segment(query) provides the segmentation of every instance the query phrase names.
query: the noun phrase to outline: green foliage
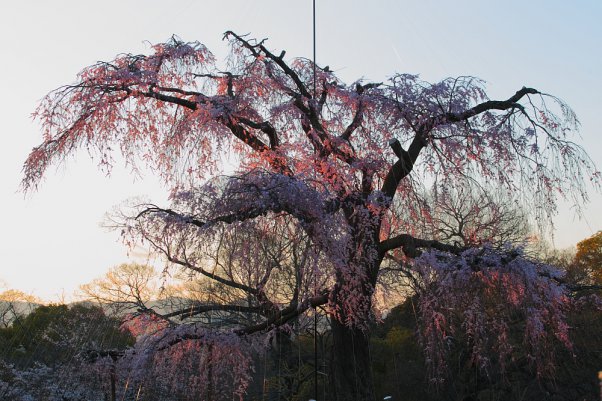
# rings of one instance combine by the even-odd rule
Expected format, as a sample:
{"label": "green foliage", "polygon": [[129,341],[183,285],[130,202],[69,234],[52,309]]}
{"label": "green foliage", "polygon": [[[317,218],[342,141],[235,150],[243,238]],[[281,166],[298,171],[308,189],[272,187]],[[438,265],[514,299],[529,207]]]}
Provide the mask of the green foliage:
{"label": "green foliage", "polygon": [[20,369],[28,368],[35,363],[42,364],[50,367],[66,363],[80,353],[92,349],[122,349],[133,344],[133,338],[127,333],[119,330],[119,322],[115,319],[107,317],[101,308],[83,304],[69,305],[55,305],[41,306],[25,317],[16,320],[10,327],[0,329],[0,344],[1,356],[4,361],[13,364]]}
{"label": "green foliage", "polygon": [[410,401],[427,400],[429,396],[423,355],[415,336],[415,322],[412,299],[408,300],[392,309],[382,324],[375,327],[371,340],[371,349],[372,371],[377,399],[381,399],[388,395],[393,397],[393,400],[403,400]]}
{"label": "green foliage", "polygon": [[581,241],[577,245],[577,250],[574,261],[574,265],[580,270],[584,272],[589,276],[590,280],[593,284],[602,285],[602,231],[599,231],[592,236]]}

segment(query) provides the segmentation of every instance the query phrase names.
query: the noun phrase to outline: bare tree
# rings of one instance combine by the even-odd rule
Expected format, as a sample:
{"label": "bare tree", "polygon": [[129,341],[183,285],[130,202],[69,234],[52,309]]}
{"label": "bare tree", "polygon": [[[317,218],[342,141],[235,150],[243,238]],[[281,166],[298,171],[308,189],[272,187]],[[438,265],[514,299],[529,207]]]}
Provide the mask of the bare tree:
{"label": "bare tree", "polygon": [[109,270],[102,278],[98,278],[87,284],[82,285],[80,288],[86,298],[94,301],[111,310],[113,314],[118,315],[128,312],[145,311],[150,310],[150,302],[159,299],[159,275],[152,266],[137,264],[122,264]]}
{"label": "bare tree", "polygon": [[529,216],[522,208],[517,200],[511,198],[503,191],[480,185],[473,185],[469,183],[461,186],[445,185],[439,187],[433,187],[431,198],[429,222],[431,227],[432,236],[440,241],[462,247],[480,246],[486,243],[490,244],[497,248],[526,245],[530,233]]}
{"label": "bare tree", "polygon": [[34,296],[15,289],[8,289],[0,294],[0,327],[7,328],[16,320],[27,315],[32,312],[35,308],[41,304],[41,300]]}

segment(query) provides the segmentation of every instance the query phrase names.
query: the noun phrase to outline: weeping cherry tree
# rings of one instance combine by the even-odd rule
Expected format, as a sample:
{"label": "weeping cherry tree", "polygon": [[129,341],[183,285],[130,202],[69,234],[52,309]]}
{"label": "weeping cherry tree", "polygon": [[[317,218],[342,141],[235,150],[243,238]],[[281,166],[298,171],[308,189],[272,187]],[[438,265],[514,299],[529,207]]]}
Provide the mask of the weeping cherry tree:
{"label": "weeping cherry tree", "polygon": [[[572,110],[558,98],[529,87],[520,88],[504,100],[489,100],[481,80],[465,76],[428,84],[415,75],[396,74],[385,82],[343,82],[327,67],[321,67],[304,58],[290,59],[269,49],[264,42],[226,31],[230,51],[225,68],[218,68],[211,52],[199,42],[186,43],[177,38],[152,46],[151,55],[122,54],[109,62],[100,62],[81,70],[75,82],[47,94],[34,114],[43,127],[44,141],[32,150],[24,165],[23,189],[36,190],[47,170],[82,148],[98,159],[100,168],[110,170],[118,153],[135,169],[148,167],[170,187],[171,205],[142,204],[124,212],[118,225],[127,244],[143,242],[164,256],[170,266],[179,266],[240,294],[246,304],[219,303],[198,305],[194,315],[219,310],[242,310],[253,319],[217,332],[186,321],[191,308],[172,312],[147,344],[140,362],[169,373],[186,371],[167,367],[171,349],[176,364],[187,360],[186,351],[202,345],[211,350],[203,360],[233,377],[237,394],[243,394],[250,376],[241,369],[230,371],[230,363],[250,368],[251,358],[244,356],[261,335],[269,335],[319,307],[326,311],[332,327],[334,353],[332,381],[336,400],[373,400],[369,359],[368,327],[375,315],[374,298],[384,265],[398,264],[415,271],[418,278],[420,338],[434,379],[444,375],[446,351],[455,332],[461,330],[470,338],[472,363],[481,370],[494,363],[489,354],[496,353],[495,366],[503,366],[515,346],[530,346],[534,369],[542,375],[553,367],[553,345],[571,346],[564,317],[571,303],[568,287],[554,268],[530,261],[520,251],[482,246],[472,248],[416,235],[415,222],[430,218],[423,187],[486,183],[519,198],[541,225],[555,213],[558,195],[579,205],[586,201],[585,181],[599,182],[599,174],[583,149],[572,141],[579,124]],[[259,258],[255,247],[242,243],[229,255],[237,270],[218,263],[221,237],[244,232],[267,237],[275,226],[307,245],[292,269],[279,270],[279,258]],[[519,345],[507,335],[506,320],[517,313],[528,319]],[[284,271],[290,272],[288,291],[276,290],[273,277]],[[197,385],[213,386],[207,375],[198,376]],[[223,166],[227,158],[236,166]]]}

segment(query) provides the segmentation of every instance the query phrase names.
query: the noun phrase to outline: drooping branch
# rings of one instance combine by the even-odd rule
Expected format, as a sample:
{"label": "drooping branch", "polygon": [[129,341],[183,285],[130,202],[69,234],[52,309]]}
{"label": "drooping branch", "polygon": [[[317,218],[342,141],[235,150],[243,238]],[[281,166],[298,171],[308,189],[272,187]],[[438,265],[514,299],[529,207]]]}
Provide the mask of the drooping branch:
{"label": "drooping branch", "polygon": [[[452,332],[454,339],[470,339],[470,346],[466,347],[472,364],[485,354],[493,355],[510,361],[515,349],[527,350],[533,357],[533,362],[538,374],[544,374],[545,370],[554,366],[554,352],[550,352],[550,348],[559,344],[571,349],[572,345],[569,335],[569,326],[566,322],[566,315],[571,306],[565,288],[550,278],[558,276],[560,272],[548,265],[527,259],[520,251],[499,252],[490,247],[468,249],[457,255],[435,251],[425,253],[414,261],[414,268],[420,279],[418,290],[418,306],[419,334],[422,340],[434,345],[425,351],[430,359],[431,375],[438,375],[448,368],[446,356],[450,349],[444,341]],[[517,336],[509,335],[508,313],[520,317],[521,325],[524,329],[516,331]],[[482,358],[484,366],[474,366],[477,370],[492,365],[492,359]],[[504,370],[508,365],[498,362],[498,368]]]}
{"label": "drooping branch", "polygon": [[279,204],[274,205],[269,205],[246,207],[229,214],[219,215],[205,221],[180,213],[168,208],[161,208],[156,206],[148,207],[138,213],[134,219],[136,220],[152,214],[169,216],[179,223],[188,224],[203,229],[207,229],[220,223],[230,224],[247,221],[265,215],[269,212],[277,214],[282,212],[286,212],[293,216],[301,219],[305,224],[309,224],[313,222],[314,218],[297,210],[289,209],[285,205]]}
{"label": "drooping branch", "polygon": [[[234,136],[249,146],[255,151],[259,153],[267,152],[271,150],[276,150],[279,144],[277,133],[275,129],[270,122],[264,121],[259,123],[235,113],[230,113],[226,115],[217,114],[214,119],[228,128]],[[195,92],[185,92],[176,90],[171,87],[170,91],[195,96],[196,102],[178,97],[166,95],[155,91],[143,92],[142,95],[148,97],[157,99],[157,100],[185,107],[191,110],[197,110],[199,104],[209,104],[213,107],[217,108],[222,106],[221,101]],[[271,162],[277,170],[289,175],[292,174],[285,162],[282,158],[270,158]],[[259,130],[267,134],[270,145],[267,145],[254,134],[243,126],[243,124],[253,129]],[[158,88],[162,91],[169,90],[166,88]]]}
{"label": "drooping branch", "polygon": [[[269,121],[256,122],[248,118],[233,113],[226,116],[218,115],[214,119],[229,128],[233,135],[248,145],[254,150],[261,153],[270,150],[274,150],[278,147],[279,143],[276,130]],[[164,102],[182,106],[194,111],[198,109],[199,104],[209,104],[214,107],[222,107],[221,100],[206,96],[198,92],[180,90],[176,88],[157,87],[158,90],[165,92],[172,92],[194,97],[194,101],[174,96],[167,95],[155,91],[139,92],[143,96],[156,99]],[[264,132],[268,137],[270,143],[269,147],[264,143],[255,135],[241,125],[241,123],[251,128]],[[226,72],[228,81],[228,91],[233,98],[232,85],[233,74]],[[278,171],[284,171],[291,173],[284,164],[278,164]],[[207,76],[214,77],[212,74],[195,74],[198,76]],[[132,91],[128,88],[124,88],[129,95]]]}
{"label": "drooping branch", "polygon": [[[321,195],[310,188],[306,188],[289,177],[271,174],[263,175],[258,173],[232,179],[223,189],[221,195],[206,204],[207,209],[198,209],[195,214],[187,215],[174,210],[152,206],[146,207],[136,215],[133,221],[139,224],[132,226],[170,262],[196,272],[229,288],[240,290],[253,297],[258,303],[258,313],[267,317],[267,324],[282,324],[297,314],[293,310],[297,307],[301,283],[300,271],[297,272],[293,295],[289,302],[289,306],[281,310],[278,304],[268,298],[265,288],[274,265],[280,264],[275,255],[267,253],[268,259],[262,259],[262,263],[266,265],[265,273],[254,281],[252,285],[237,280],[229,273],[225,275],[218,272],[204,268],[202,263],[196,262],[193,254],[189,260],[187,250],[188,236],[194,241],[206,231],[210,233],[212,227],[218,224],[230,224],[254,219],[268,212],[277,213],[283,211],[293,216],[313,239],[330,252],[336,252],[336,246],[330,245],[327,239],[332,237],[327,231],[326,216],[322,216],[317,206]],[[178,197],[182,202],[197,201],[196,195],[187,193]],[[309,262],[305,254],[300,262],[304,265]],[[188,235],[185,226],[189,226],[200,229],[193,229]],[[175,238],[169,232],[178,232],[182,234]],[[176,203],[177,208],[182,208],[184,203]],[[208,188],[200,193],[214,191]],[[208,307],[202,307],[199,311],[203,311]],[[202,219],[196,216],[207,216]]]}
{"label": "drooping branch", "polygon": [[[272,125],[268,122],[257,123],[249,119],[235,114],[226,116],[220,115],[215,116],[216,121],[226,126],[232,133],[237,138],[248,145],[254,150],[260,153],[276,149],[279,143],[278,142],[276,131]],[[163,94],[155,91],[141,92],[143,96],[156,99],[160,101],[185,107],[193,111],[198,109],[199,104],[210,104],[214,107],[221,107],[220,101],[216,100],[197,92],[183,91],[172,88],[160,88],[158,90],[179,93],[186,95],[195,97],[195,101],[188,100],[183,98]],[[267,134],[270,142],[269,147],[264,143],[255,135],[243,127],[240,123],[261,131]],[[288,171],[287,167],[280,164],[277,166],[279,171]]]}

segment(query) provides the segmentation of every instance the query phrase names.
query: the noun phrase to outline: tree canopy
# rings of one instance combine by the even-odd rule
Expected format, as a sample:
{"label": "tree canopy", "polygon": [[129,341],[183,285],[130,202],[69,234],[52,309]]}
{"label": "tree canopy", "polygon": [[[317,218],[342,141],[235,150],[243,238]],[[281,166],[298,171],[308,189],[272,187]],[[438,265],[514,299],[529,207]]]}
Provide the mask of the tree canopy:
{"label": "tree canopy", "polygon": [[[555,212],[558,195],[580,204],[587,199],[584,182],[592,179],[597,185],[601,176],[583,149],[573,141],[579,122],[571,109],[558,98],[525,86],[503,100],[489,100],[481,79],[465,76],[428,84],[415,75],[395,74],[387,82],[342,82],[329,67],[321,67],[304,58],[289,59],[268,49],[267,43],[226,31],[230,52],[225,69],[218,67],[212,53],[199,42],[186,43],[177,38],[153,46],[151,55],[122,54],[109,62],[99,62],[81,71],[76,82],[49,93],[34,113],[43,126],[44,142],[33,150],[24,164],[24,190],[36,189],[49,166],[60,162],[81,147],[98,159],[101,168],[110,170],[117,152],[135,169],[145,165],[163,178],[171,190],[171,206],[137,205],[114,219],[128,245],[144,241],[168,261],[238,293],[245,305],[198,306],[201,314],[219,308],[244,309],[255,318],[221,333],[227,339],[221,352],[215,335],[193,323],[176,328],[149,347],[164,350],[186,341],[206,341],[217,354],[227,355],[245,335],[275,331],[317,306],[324,306],[332,325],[336,371],[334,382],[338,399],[372,399],[366,331],[373,316],[373,298],[385,276],[402,267],[417,273],[416,286],[421,292],[422,339],[435,371],[444,366],[445,350],[454,326],[474,334],[473,362],[478,369],[486,369],[492,360],[485,356],[494,347],[500,354],[500,367],[512,344],[500,329],[513,312],[533,316],[523,333],[525,342],[534,348],[558,341],[570,347],[564,313],[570,301],[555,269],[529,260],[518,251],[468,241],[463,244],[418,235],[417,222],[434,218],[424,188],[433,185],[439,188],[491,185],[516,196],[542,226]],[[304,245],[302,254],[257,252],[258,243],[273,243],[281,232],[289,241]],[[288,291],[275,293],[273,283],[283,270],[290,277]],[[539,371],[549,364],[549,347],[533,354]],[[479,343],[495,331],[499,334],[496,344]],[[486,315],[501,304],[512,312]],[[223,240],[238,244],[226,252]],[[351,363],[356,368],[353,378],[346,371]],[[452,326],[455,318],[468,324]],[[177,312],[184,319],[188,309]],[[223,166],[228,158],[235,166]]]}

